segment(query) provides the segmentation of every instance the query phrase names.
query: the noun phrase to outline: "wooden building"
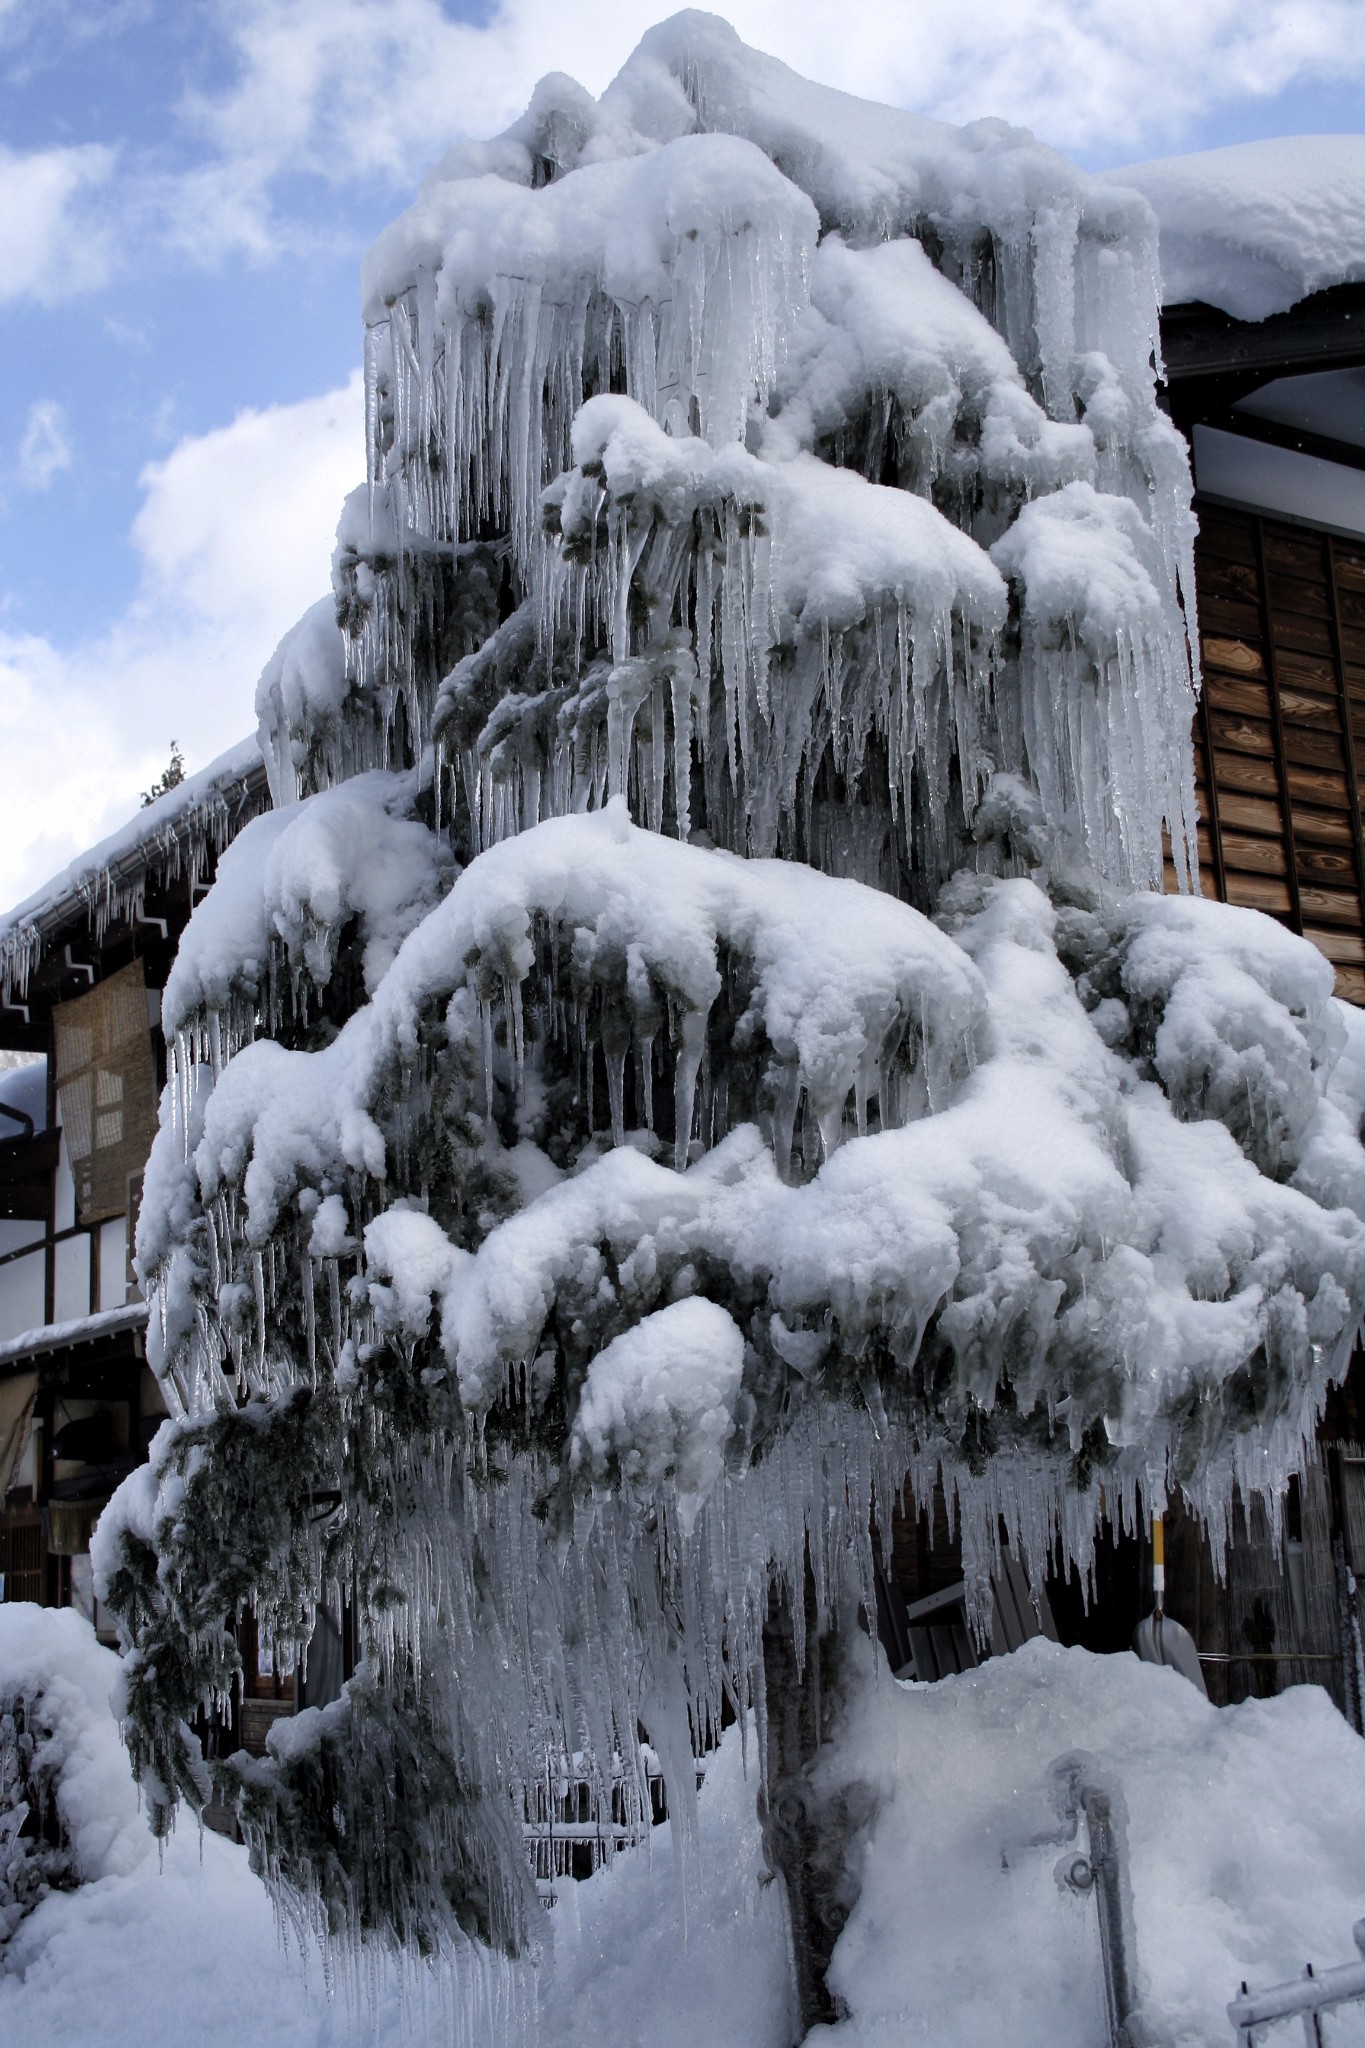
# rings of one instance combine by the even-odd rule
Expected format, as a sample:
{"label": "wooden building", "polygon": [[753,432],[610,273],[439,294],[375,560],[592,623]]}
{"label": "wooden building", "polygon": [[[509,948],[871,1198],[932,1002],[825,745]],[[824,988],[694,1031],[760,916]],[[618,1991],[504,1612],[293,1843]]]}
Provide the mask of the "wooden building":
{"label": "wooden building", "polygon": [[1191,442],[1197,489],[1197,593],[1204,688],[1195,732],[1202,886],[1206,894],[1266,911],[1316,943],[1336,969],[1339,996],[1365,1003],[1365,863],[1361,779],[1365,766],[1365,286],[1346,286],[1314,295],[1286,312],[1252,324],[1200,305],[1169,308],[1162,323],[1170,411]]}
{"label": "wooden building", "polygon": [[210,884],[218,853],[268,801],[265,773],[253,741],[167,794],[0,924],[0,1052],[25,1064],[0,1067],[0,1597],[79,1606],[99,1625],[88,1557],[91,1528],[116,1484],[141,1461],[165,1409],[143,1354],[147,1309],[134,1280],[131,1256],[143,1167],[153,1138],[166,1061],[160,1029],[160,994],[193,904]]}

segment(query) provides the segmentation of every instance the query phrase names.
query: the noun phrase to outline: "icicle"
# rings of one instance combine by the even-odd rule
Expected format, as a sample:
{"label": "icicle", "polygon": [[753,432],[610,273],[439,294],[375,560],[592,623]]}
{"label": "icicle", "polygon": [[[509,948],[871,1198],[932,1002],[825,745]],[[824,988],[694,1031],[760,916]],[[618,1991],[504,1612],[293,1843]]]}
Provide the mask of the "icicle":
{"label": "icicle", "polygon": [[687,1167],[695,1108],[696,1083],[705,1045],[705,1016],[699,1012],[686,1009],[680,1018],[677,1034],[675,1096],[675,1167],[680,1173]]}

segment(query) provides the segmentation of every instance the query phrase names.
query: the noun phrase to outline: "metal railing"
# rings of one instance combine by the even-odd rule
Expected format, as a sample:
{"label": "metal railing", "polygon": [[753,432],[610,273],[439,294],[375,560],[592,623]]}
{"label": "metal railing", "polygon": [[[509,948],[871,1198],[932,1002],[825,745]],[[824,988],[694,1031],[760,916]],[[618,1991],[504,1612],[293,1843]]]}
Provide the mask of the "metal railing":
{"label": "metal railing", "polygon": [[1351,1933],[1362,1960],[1318,1972],[1309,1963],[1301,1977],[1251,1993],[1244,1981],[1239,1994],[1226,2008],[1236,2035],[1237,2048],[1252,2048],[1259,2029],[1296,2016],[1301,2021],[1306,2048],[1325,2048],[1322,2014],[1348,2003],[1365,2002],[1365,1918],[1356,1922]]}

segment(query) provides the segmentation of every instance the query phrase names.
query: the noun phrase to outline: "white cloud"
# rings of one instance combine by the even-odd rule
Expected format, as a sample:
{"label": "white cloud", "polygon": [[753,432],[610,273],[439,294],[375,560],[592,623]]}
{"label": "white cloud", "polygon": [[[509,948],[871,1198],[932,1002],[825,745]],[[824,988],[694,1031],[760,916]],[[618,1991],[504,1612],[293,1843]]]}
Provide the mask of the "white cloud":
{"label": "white cloud", "polygon": [[114,241],[100,204],[115,167],[115,152],[101,145],[87,144],[17,154],[0,145],[0,302],[29,296],[49,305],[101,286],[110,275]]}
{"label": "white cloud", "polygon": [[47,399],[36,401],[30,406],[19,448],[17,472],[18,481],[26,490],[45,491],[57,475],[71,467],[72,457],[66,412],[58,401]]}
{"label": "white cloud", "polygon": [[292,405],[241,411],[229,426],[182,440],[164,460],[148,464],[139,479],[146,495],[132,530],[145,570],[138,611],[220,625],[264,613],[277,620],[257,668],[287,625],[327,587],[333,535],[343,498],[364,472],[364,419],[361,380],[358,372],[339,390]]}
{"label": "white cloud", "polygon": [[[812,76],[849,91],[961,120],[993,113],[1029,125],[1060,147],[1159,147],[1202,113],[1236,98],[1271,96],[1298,82],[1365,80],[1365,9],[1355,0],[1127,0],[804,0],[732,0],[723,10],[743,38]],[[237,68],[223,91],[194,100],[189,115],[224,163],[238,166],[237,202],[250,184],[260,196],[283,171],[305,169],[328,178],[411,180],[455,135],[492,133],[521,111],[538,76],[559,68],[600,92],[649,25],[672,11],[646,0],[499,0],[482,24],[452,20],[438,0],[220,0],[220,28]]]}
{"label": "white cloud", "polygon": [[327,588],[334,529],[343,498],[363,472],[363,396],[358,374],[340,389],[294,405],[243,412],[228,426],[185,440],[142,474],[144,500],[131,534],[143,569],[134,601],[106,632],[65,651],[43,637],[0,632],[0,759],[5,763],[0,834],[0,908],[16,903],[136,810],[138,794],[163,768],[174,735],[194,770],[253,729],[253,686],[282,632]]}
{"label": "white cloud", "polygon": [[[291,214],[299,175],[403,197],[454,138],[496,132],[523,110],[535,81],[548,70],[566,70],[596,93],[606,85],[649,25],[671,11],[657,0],[495,0],[481,21],[455,20],[442,0],[202,0],[210,86],[186,94],[165,132],[182,145],[180,166],[130,145],[116,171],[111,151],[92,145],[17,155],[0,150],[0,298],[28,294],[50,300],[99,286],[120,250],[160,246],[198,263],[268,259],[322,232]],[[1315,85],[1365,84],[1365,7],[1357,0],[955,0],[729,0],[724,10],[742,37],[807,74],[851,92],[959,120],[999,114],[1063,148],[1136,157],[1196,145],[1198,121],[1225,107]],[[174,0],[130,0],[98,17],[106,28],[151,35]]]}

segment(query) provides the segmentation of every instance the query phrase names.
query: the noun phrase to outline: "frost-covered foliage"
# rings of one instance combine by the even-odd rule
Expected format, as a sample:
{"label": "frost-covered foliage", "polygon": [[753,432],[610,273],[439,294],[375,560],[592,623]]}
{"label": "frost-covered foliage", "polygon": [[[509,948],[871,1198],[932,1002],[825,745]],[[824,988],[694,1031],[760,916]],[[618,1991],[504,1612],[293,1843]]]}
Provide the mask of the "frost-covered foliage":
{"label": "frost-covered foliage", "polygon": [[[241,1036],[252,1037],[258,1016],[268,1030],[279,1031],[286,1013],[305,1028],[312,1010],[329,996],[343,1017],[360,997],[373,992],[407,934],[441,897],[451,878],[452,861],[444,844],[413,816],[416,778],[374,770],[320,796],[307,806],[274,810],[251,822],[221,858],[214,888],[183,939],[163,996],[163,1027],[169,1036],[192,1031],[201,1020],[215,1019],[228,1035],[204,1055],[220,1061]],[[340,935],[354,940],[359,985],[331,989]],[[273,986],[276,973],[287,976],[288,995]]]}
{"label": "frost-covered foliage", "polygon": [[[525,119],[500,140],[456,148],[366,261],[370,483],[347,504],[336,564],[345,657],[320,614],[303,623],[262,679],[261,720],[282,780],[311,788],[366,762],[414,757],[431,732],[433,691],[462,654],[436,717],[466,850],[630,783],[670,830],[699,826],[737,852],[792,855],[891,885],[922,902],[955,863],[993,771],[1042,777],[1057,826],[1117,881],[1159,877],[1163,819],[1179,865],[1190,847],[1189,482],[1181,441],[1154,403],[1152,356],[1158,346],[1154,222],[1140,199],[1090,180],[1003,122],[957,130],[814,87],[744,46],[715,18],[686,14],[653,30],[598,104],[564,77],[544,80]],[[997,572],[985,556],[1025,507],[1070,487],[1057,523],[1036,522]],[[1097,574],[1084,604],[1057,584],[1058,555],[1083,559],[1088,539]],[[1109,815],[1083,803],[1080,786],[1096,778],[1115,792]],[[1068,688],[1056,690],[1057,648],[1067,650]]]}
{"label": "frost-covered foliage", "polygon": [[514,1953],[539,1937],[519,1823],[536,1789],[575,1755],[599,1796],[645,1811],[644,1729],[686,1837],[699,1752],[730,1711],[764,1713],[763,1630],[774,1602],[823,1629],[873,1611],[874,1540],[902,1483],[946,1485],[977,1600],[1007,1538],[1035,1574],[1054,1548],[1086,1570],[1103,1508],[1128,1520],[1178,1486],[1221,1536],[1235,1485],[1274,1496],[1296,1461],[1365,1306],[1365,1187],[1355,1075],[1326,1095],[1346,1035],[1320,955],[1261,918],[1143,889],[1191,844],[1188,473],[1153,397],[1152,217],[999,123],[958,132],[810,87],[692,14],[654,30],[600,103],[555,78],[507,137],[457,150],[367,264],[370,480],[341,518],[334,613],[310,613],[265,672],[259,702],[281,809],[242,834],[190,924],[165,1002],[173,1069],[141,1207],[138,1257],[155,1299],[150,1349],[175,1415],[98,1530],[98,1584],[128,1632],[127,1737],[157,1827],[208,1785],[187,1721],[234,1685],[244,1612],[285,1664],[305,1652],[320,1602],[354,1615],[362,1661],[338,1700],[273,1733],[267,1758],[219,1765],[259,1865],[303,1925],[438,1953],[469,1938]]}
{"label": "frost-covered foliage", "polygon": [[22,1920],[50,1890],[67,1888],[75,1882],[71,1859],[56,1821],[50,1763],[51,1731],[44,1723],[41,1702],[10,1694],[0,1700],[0,1952]]}

